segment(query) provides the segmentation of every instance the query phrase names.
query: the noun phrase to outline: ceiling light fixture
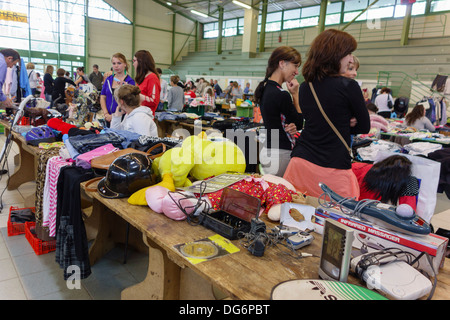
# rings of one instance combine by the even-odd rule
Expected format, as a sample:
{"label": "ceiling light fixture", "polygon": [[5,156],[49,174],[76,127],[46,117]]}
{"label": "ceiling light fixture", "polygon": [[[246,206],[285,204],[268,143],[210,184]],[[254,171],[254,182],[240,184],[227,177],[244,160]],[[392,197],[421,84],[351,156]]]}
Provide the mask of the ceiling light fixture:
{"label": "ceiling light fixture", "polygon": [[208,18],[207,17],[209,16],[205,14],[195,10],[190,10],[190,12],[200,16]]}
{"label": "ceiling light fixture", "polygon": [[236,0],[233,0],[232,2],[237,5],[238,5],[247,9],[251,9],[251,6],[249,5]]}

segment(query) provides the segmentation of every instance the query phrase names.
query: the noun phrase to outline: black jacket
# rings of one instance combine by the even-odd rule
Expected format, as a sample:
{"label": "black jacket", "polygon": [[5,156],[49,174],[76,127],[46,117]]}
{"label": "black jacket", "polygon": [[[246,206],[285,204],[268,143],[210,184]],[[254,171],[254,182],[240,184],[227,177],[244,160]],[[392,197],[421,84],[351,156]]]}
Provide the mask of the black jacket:
{"label": "black jacket", "polygon": [[[305,121],[304,127],[300,137],[297,142],[292,153],[292,157],[300,157],[319,166],[338,169],[351,169],[351,158],[345,146],[330,126],[323,116],[315,100],[308,83],[305,82],[300,85],[299,96],[299,102]],[[328,77],[320,81],[313,81],[313,85],[319,100],[327,116],[337,129],[346,141],[348,146],[351,146],[351,134],[368,133],[370,129],[370,119],[367,108],[365,104],[361,89],[356,81],[345,77],[340,76],[338,77]],[[350,120],[353,116],[357,119],[357,125],[351,129],[350,125]]]}
{"label": "black jacket", "polygon": [[65,101],[65,87],[66,83],[68,83],[74,86],[76,86],[74,82],[70,79],[63,77],[57,77],[54,81],[54,86],[52,96],[52,100],[55,101],[59,96],[63,97],[57,102],[60,103],[64,103]]}
{"label": "black jacket", "polygon": [[52,95],[53,91],[54,81],[53,77],[48,73],[45,73],[44,77],[43,78],[44,85],[45,89],[44,94],[48,94]]}
{"label": "black jacket", "polygon": [[[286,124],[295,123],[297,127],[297,130],[301,130],[303,126],[303,118],[302,114],[299,114],[295,108],[290,93],[282,88],[277,82],[268,79],[261,98],[260,105],[261,114],[263,119],[265,129],[267,130],[267,143],[266,148],[271,148],[292,150],[292,142],[289,136],[285,131],[283,125]],[[272,130],[278,130],[278,144],[274,141],[272,141]]]}

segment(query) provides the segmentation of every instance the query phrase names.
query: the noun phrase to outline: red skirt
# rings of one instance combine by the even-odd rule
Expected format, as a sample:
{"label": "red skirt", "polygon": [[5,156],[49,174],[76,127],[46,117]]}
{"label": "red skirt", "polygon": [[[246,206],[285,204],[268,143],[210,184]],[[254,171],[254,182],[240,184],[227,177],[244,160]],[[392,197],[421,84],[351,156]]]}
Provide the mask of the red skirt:
{"label": "red skirt", "polygon": [[348,170],[322,167],[314,164],[304,159],[297,157],[292,157],[283,177],[283,178],[290,182],[298,191],[313,197],[319,197],[323,192],[318,183],[322,183],[326,185],[340,196],[359,199],[360,194],[360,190],[357,178],[351,169]]}

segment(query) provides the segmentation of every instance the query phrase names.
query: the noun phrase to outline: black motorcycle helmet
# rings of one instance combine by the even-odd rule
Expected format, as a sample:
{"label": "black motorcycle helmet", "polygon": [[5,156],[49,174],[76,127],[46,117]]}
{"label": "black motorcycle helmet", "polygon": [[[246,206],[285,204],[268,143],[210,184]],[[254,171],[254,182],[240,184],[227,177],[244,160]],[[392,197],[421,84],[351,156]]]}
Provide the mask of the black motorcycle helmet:
{"label": "black motorcycle helmet", "polygon": [[105,177],[99,183],[97,187],[98,191],[103,197],[112,199],[115,198],[123,198],[131,196],[135,192],[141,189],[155,184],[157,179],[152,169],[152,161],[149,156],[139,153],[130,153],[119,157],[113,161],[108,170]]}

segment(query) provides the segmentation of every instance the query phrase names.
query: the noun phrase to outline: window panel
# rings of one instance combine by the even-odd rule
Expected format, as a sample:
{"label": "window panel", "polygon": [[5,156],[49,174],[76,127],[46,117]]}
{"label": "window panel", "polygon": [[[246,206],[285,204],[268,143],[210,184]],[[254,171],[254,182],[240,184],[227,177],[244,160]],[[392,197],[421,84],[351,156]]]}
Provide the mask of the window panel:
{"label": "window panel", "polygon": [[210,31],[204,32],[204,38],[213,38],[218,37],[218,30],[214,30]]}
{"label": "window panel", "polygon": [[300,9],[295,9],[293,10],[286,10],[284,13],[284,20],[287,21],[285,20],[299,19],[300,17]]}
{"label": "window panel", "polygon": [[335,13],[337,14],[328,14],[326,17],[325,21],[325,25],[329,25],[338,24],[340,23],[340,19],[341,15],[340,13]]}
{"label": "window panel", "polygon": [[0,36],[0,42],[2,46],[2,47],[9,48],[13,48],[21,50],[28,50],[29,48],[29,44],[27,39],[15,38],[6,37]]}
{"label": "window panel", "polygon": [[0,9],[5,10],[7,10],[7,8],[16,7],[14,8],[23,7],[25,8],[25,11],[22,12],[26,12],[26,10],[28,6],[28,0],[5,0],[0,3]]}
{"label": "window panel", "polygon": [[315,17],[308,18],[302,19],[300,21],[300,27],[316,26],[317,25],[319,21],[319,17],[317,16]]}
{"label": "window panel", "polygon": [[[383,7],[388,6],[392,6],[396,4],[396,0],[379,0],[378,2],[374,4],[371,8]],[[368,2],[370,3],[369,4],[373,2],[373,0]]]}
{"label": "window panel", "polygon": [[446,0],[435,0],[431,2],[431,6],[430,11],[433,12],[446,11],[450,11],[450,1]]}
{"label": "window panel", "polygon": [[45,52],[58,53],[58,44],[56,43],[40,41],[36,41],[32,40],[31,43],[31,48],[29,48],[33,51],[40,51]]}
{"label": "window panel", "polygon": [[341,13],[342,3],[340,2],[335,2],[327,5],[327,9],[326,13],[329,14],[337,13]]}
{"label": "window panel", "polygon": [[404,17],[406,13],[406,5],[396,5],[395,8],[394,14],[394,18],[397,18]]}
{"label": "window panel", "polygon": [[71,13],[84,16],[84,0],[75,0],[73,1],[60,1],[60,11],[63,12]]}
{"label": "window panel", "polygon": [[58,41],[58,37],[57,33],[49,31],[41,30],[30,30],[32,40],[41,41],[47,41],[56,42]]}
{"label": "window panel", "polygon": [[302,8],[301,13],[301,17],[304,18],[308,17],[319,16],[320,12],[320,6],[311,6],[313,7],[308,7]]}
{"label": "window panel", "polygon": [[[361,11],[354,11],[356,12],[352,12],[344,13],[344,17],[343,21],[345,22],[348,22],[354,19]],[[364,12],[363,14],[356,19],[356,21],[360,21],[367,20],[367,12]]]}
{"label": "window panel", "polygon": [[44,63],[45,60],[43,58],[39,58],[33,57],[31,58],[31,62],[37,64],[35,63],[40,63],[40,64]]}
{"label": "window panel", "polygon": [[2,10],[16,12],[21,13],[28,14],[28,3],[27,1],[25,5],[18,3],[16,5],[16,1],[12,2],[1,1],[3,2],[1,3],[0,4],[0,9]]}
{"label": "window panel", "polygon": [[281,12],[268,13],[267,16],[266,22],[274,22],[281,21],[282,17],[282,12],[280,11]]}
{"label": "window panel", "polygon": [[62,44],[61,42],[60,47],[60,53],[65,54],[75,55],[84,56],[84,47],[80,46],[73,45],[69,44]]}
{"label": "window panel", "polygon": [[8,21],[0,20],[0,29],[2,30],[1,34],[3,35],[7,35],[11,37],[24,38],[28,39],[29,35],[28,30],[28,25],[24,24],[18,24],[11,21]]}
{"label": "window panel", "polygon": [[418,15],[425,14],[426,2],[424,1],[420,1],[422,2],[417,2],[413,4],[412,9],[412,15]]}
{"label": "window panel", "polygon": [[222,30],[224,31],[222,32],[223,36],[233,36],[237,34],[237,28],[227,28]]}
{"label": "window panel", "polygon": [[31,1],[30,2],[30,7],[38,8],[42,8],[46,10],[51,10],[58,11],[58,0],[33,0]]}
{"label": "window panel", "polygon": [[367,13],[367,19],[384,18],[389,18],[393,17],[394,11],[394,6],[390,6],[388,7],[384,7],[372,9],[369,9]]}
{"label": "window panel", "polygon": [[360,11],[366,8],[369,4],[367,0],[346,0],[344,4],[344,10],[345,12],[356,11]]}
{"label": "window panel", "polygon": [[60,38],[60,42],[63,43],[83,46],[85,41],[84,37],[80,36],[73,35],[67,34],[61,34]]}
{"label": "window panel", "polygon": [[131,24],[131,22],[123,15],[108,4],[101,0],[89,0],[89,8],[88,13],[89,17],[117,22]]}
{"label": "window panel", "polygon": [[226,28],[230,28],[237,27],[237,19],[231,19],[233,20],[228,20],[224,21],[224,26],[222,27]]}
{"label": "window panel", "polygon": [[299,28],[300,26],[300,21],[299,19],[297,20],[289,20],[284,22],[283,27],[284,29],[288,29]]}
{"label": "window panel", "polygon": [[[281,30],[281,26],[286,30],[290,29],[314,26],[318,24],[320,9],[320,5],[295,9],[267,13],[266,28],[267,32]],[[347,0],[340,2],[333,2],[328,4],[325,25],[332,25],[341,23],[341,19],[345,23],[351,21],[364,10],[374,1],[372,0]],[[400,0],[379,0],[373,6],[358,17],[355,21],[361,21],[378,18],[395,18],[404,17],[406,10],[406,6],[400,4]],[[228,36],[236,34],[244,34],[243,17],[236,19],[224,21],[224,35]],[[431,0],[430,12],[450,11],[450,0]],[[211,38],[217,37],[218,33],[217,23],[204,24],[204,38]],[[412,7],[412,16],[425,14],[426,4],[426,0],[417,0]],[[258,32],[261,32],[261,24],[262,16],[258,15]],[[237,31],[235,28],[236,24],[231,21],[238,21],[237,26]],[[344,15],[342,19],[341,13],[343,7]]]}
{"label": "window panel", "polygon": [[216,23],[206,23],[208,24],[204,24],[203,29],[204,27],[204,31],[209,31],[214,30],[217,28],[214,26],[218,24]]}
{"label": "window panel", "polygon": [[76,71],[76,67],[79,66],[83,66],[83,63],[78,61],[72,61],[72,66],[74,67],[74,71]]}
{"label": "window panel", "polygon": [[45,59],[45,64],[52,64],[56,65],[58,63],[57,60],[53,59]]}
{"label": "window panel", "polygon": [[278,22],[266,23],[266,32],[270,32],[277,31],[281,30],[281,21]]}

